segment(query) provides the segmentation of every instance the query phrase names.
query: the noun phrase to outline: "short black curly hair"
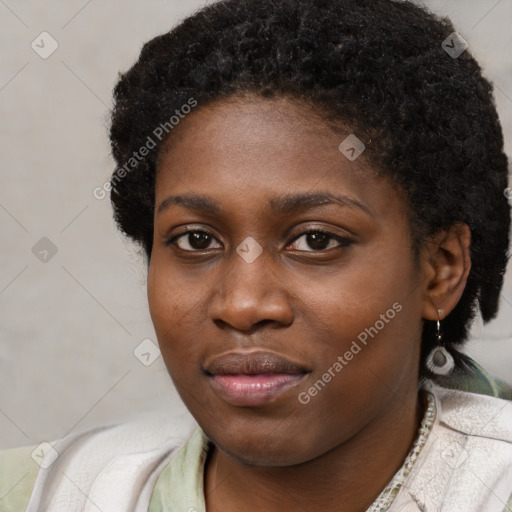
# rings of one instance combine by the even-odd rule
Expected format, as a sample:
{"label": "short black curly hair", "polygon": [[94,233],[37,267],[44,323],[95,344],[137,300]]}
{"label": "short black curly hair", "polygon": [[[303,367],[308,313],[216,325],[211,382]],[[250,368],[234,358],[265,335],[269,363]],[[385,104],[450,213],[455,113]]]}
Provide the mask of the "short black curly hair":
{"label": "short black curly hair", "polygon": [[[111,179],[111,199],[117,224],[126,235],[142,245],[149,263],[153,239],[154,192],[158,153],[171,129],[169,120],[193,99],[199,106],[234,95],[249,93],[263,97],[284,96],[299,99],[317,107],[327,121],[337,121],[368,143],[364,156],[382,173],[405,192],[409,202],[412,235],[417,242],[460,221],[471,228],[471,269],[462,298],[443,323],[447,346],[459,362],[456,346],[466,341],[470,324],[479,307],[485,323],[496,316],[508,255],[511,208],[505,195],[508,173],[503,137],[489,81],[483,77],[481,68],[468,50],[453,58],[441,45],[455,31],[451,22],[407,1],[389,0],[224,0],[208,5],[170,31],[144,44],[138,61],[120,79],[115,88],[110,136],[112,151],[118,166]],[[434,344],[435,322],[423,322],[422,361]],[[152,140],[152,149],[142,159],[137,152]],[[155,128],[167,125],[165,137],[155,137]]]}

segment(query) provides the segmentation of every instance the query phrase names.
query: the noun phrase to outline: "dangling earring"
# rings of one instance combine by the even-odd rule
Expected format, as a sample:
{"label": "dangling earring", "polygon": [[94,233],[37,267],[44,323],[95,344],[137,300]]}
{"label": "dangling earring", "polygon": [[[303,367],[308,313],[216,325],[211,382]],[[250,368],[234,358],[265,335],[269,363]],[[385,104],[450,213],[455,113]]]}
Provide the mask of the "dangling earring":
{"label": "dangling earring", "polygon": [[436,334],[437,344],[427,357],[426,364],[427,368],[433,373],[437,375],[447,375],[451,373],[455,365],[453,357],[446,349],[443,345],[440,322],[439,310],[437,310],[438,316]]}

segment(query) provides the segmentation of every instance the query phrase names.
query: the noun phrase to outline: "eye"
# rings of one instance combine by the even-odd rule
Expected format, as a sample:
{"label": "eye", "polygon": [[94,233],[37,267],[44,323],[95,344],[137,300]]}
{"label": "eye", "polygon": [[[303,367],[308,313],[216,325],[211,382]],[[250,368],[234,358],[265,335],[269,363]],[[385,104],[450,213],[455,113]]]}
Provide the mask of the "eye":
{"label": "eye", "polygon": [[[355,243],[351,239],[330,233],[317,228],[309,228],[294,239],[294,243],[299,246],[296,250],[309,252],[316,251],[321,251],[327,249],[333,248],[332,244],[329,246],[330,241],[338,244],[335,248],[347,247]],[[308,251],[307,246],[311,247],[312,251]],[[302,242],[296,243],[302,239],[304,239]]]}
{"label": "eye", "polygon": [[[297,236],[292,243],[296,245],[295,250],[308,252],[319,251],[334,248],[348,247],[354,243],[351,239],[344,237],[316,228],[310,228]],[[192,252],[222,247],[220,244],[216,247],[210,247],[211,241],[217,241],[213,234],[204,230],[187,230],[169,239],[165,245],[174,245],[183,251]]]}
{"label": "eye", "polygon": [[182,250],[192,252],[209,249],[212,240],[216,240],[212,233],[202,230],[189,230],[169,239],[166,243],[166,245],[175,245]]}

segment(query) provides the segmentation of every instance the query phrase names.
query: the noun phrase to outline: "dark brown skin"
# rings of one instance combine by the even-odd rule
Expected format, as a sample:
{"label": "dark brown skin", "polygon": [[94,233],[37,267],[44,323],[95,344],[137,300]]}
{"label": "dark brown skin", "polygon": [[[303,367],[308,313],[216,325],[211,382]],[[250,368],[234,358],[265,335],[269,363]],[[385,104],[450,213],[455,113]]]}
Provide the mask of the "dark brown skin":
{"label": "dark brown skin", "polygon": [[[351,130],[334,132],[308,106],[284,98],[271,100],[245,97],[239,101],[225,100],[195,110],[176,127],[160,155],[156,185],[154,241],[148,277],[148,294],[151,315],[167,368],[184,402],[215,446],[206,463],[204,488],[208,512],[259,510],[269,512],[336,510],[366,511],[401,465],[418,430],[424,408],[417,392],[422,319],[437,320],[437,308],[443,319],[459,301],[469,272],[469,228],[460,224],[425,243],[419,260],[415,262],[405,197],[384,178],[376,178],[363,155],[351,163],[337,148]],[[248,407],[230,405],[216,394],[201,367],[209,357],[239,349],[271,350],[312,370],[301,382],[267,404]],[[358,334],[374,324],[397,301],[403,308],[307,405],[298,400],[299,393],[306,391],[348,350]],[[348,196],[368,209],[334,203],[287,214],[271,212],[269,200],[284,194],[322,191]],[[175,194],[202,194],[220,203],[219,213],[198,212],[176,204],[158,212],[161,202]],[[353,241],[343,246],[331,236],[319,250],[302,231],[312,226]],[[262,255],[249,264],[234,250],[250,235],[263,247]],[[184,232],[188,224],[190,231],[206,231],[213,234],[202,250],[186,235],[166,246],[168,239]]]}

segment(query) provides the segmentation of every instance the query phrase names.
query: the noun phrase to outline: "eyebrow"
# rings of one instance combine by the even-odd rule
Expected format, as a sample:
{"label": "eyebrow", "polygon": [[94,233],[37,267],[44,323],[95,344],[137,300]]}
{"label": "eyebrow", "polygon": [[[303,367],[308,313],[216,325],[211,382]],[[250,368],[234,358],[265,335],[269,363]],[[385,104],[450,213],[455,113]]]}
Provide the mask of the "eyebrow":
{"label": "eyebrow", "polygon": [[[347,207],[358,208],[373,217],[373,214],[367,206],[361,202],[344,195],[336,195],[329,192],[318,192],[314,193],[286,194],[270,199],[270,205],[271,209],[274,214],[288,214],[303,211],[328,204],[336,204]],[[208,196],[188,194],[170,196],[163,200],[158,207],[157,213],[159,214],[173,205],[179,205],[191,210],[204,213],[217,214],[221,212],[221,203]]]}

